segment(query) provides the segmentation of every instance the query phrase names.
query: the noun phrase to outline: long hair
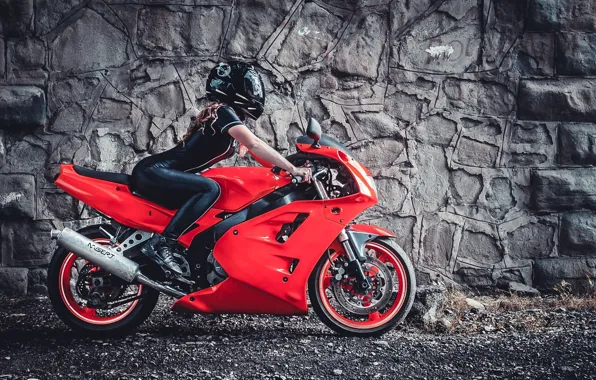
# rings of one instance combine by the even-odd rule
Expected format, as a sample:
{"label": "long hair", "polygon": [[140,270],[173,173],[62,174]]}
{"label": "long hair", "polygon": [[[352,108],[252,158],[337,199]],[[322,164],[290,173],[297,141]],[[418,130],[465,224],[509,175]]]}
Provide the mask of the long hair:
{"label": "long hair", "polygon": [[199,130],[204,134],[205,132],[205,127],[207,126],[207,122],[210,121],[209,125],[213,130],[213,135],[216,132],[212,125],[218,117],[217,112],[218,109],[226,104],[216,102],[211,104],[201,111],[199,113],[197,116],[191,118],[191,122],[186,132],[182,138],[182,144],[184,145],[189,138],[196,132]]}

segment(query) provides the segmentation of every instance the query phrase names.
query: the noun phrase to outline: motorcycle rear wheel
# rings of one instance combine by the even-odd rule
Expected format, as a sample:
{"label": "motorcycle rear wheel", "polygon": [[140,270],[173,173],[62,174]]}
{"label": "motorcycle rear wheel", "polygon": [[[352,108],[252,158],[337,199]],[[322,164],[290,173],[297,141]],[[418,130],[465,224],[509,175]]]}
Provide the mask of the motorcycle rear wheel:
{"label": "motorcycle rear wheel", "polygon": [[[133,292],[129,296],[140,296],[140,298],[121,306],[116,310],[104,310],[87,307],[84,300],[77,293],[76,286],[84,286],[73,276],[81,274],[81,268],[87,267],[87,273],[98,269],[85,260],[62,248],[58,248],[55,252],[49,265],[47,284],[49,297],[56,313],[64,323],[73,329],[86,335],[97,336],[115,336],[130,333],[146,320],[154,309],[159,297],[159,292],[141,284],[132,284],[120,287],[125,294],[129,289]],[[114,234],[113,228],[108,225],[94,225],[82,229],[77,232],[90,239],[106,246],[110,242],[101,231],[100,227]]]}
{"label": "motorcycle rear wheel", "polygon": [[339,281],[334,278],[338,265],[345,261],[345,253],[338,243],[334,243],[333,253],[323,255],[313,270],[309,279],[308,288],[312,306],[314,310],[323,323],[341,335],[366,337],[383,335],[405,319],[413,304],[416,290],[416,282],[414,269],[406,253],[392,239],[378,238],[366,244],[365,250],[369,258],[363,268],[375,286],[370,294],[364,295],[357,292],[351,287],[349,278]]}

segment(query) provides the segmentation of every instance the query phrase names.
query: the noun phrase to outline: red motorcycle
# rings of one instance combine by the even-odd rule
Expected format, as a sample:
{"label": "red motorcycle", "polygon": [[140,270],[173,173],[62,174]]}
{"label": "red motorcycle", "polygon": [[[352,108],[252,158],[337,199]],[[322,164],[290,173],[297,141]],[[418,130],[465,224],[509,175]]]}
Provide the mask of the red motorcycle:
{"label": "red motorcycle", "polygon": [[110,223],[86,227],[76,232],[67,228],[51,232],[59,247],[54,254],[48,273],[49,295],[56,312],[64,322],[73,328],[90,334],[120,334],[130,331],[142,323],[154,309],[160,293],[176,297],[172,310],[196,313],[226,313],[293,315],[308,313],[307,287],[312,306],[321,320],[332,329],[343,335],[378,336],[388,331],[405,318],[412,305],[415,293],[415,274],[411,263],[405,252],[397,245],[391,232],[378,227],[351,223],[354,218],[378,202],[376,186],[369,170],[355,160],[347,148],[321,132],[319,124],[311,118],[306,135],[297,140],[297,153],[287,157],[293,164],[313,168],[313,180],[306,184],[275,167],[229,167],[210,169],[202,173],[220,184],[221,195],[213,207],[179,238],[179,244],[186,249],[175,257],[185,274],[174,277],[141,251],[142,245],[155,233],[161,233],[175,212],[138,196],[130,185],[128,175],[95,171],[72,165],[62,165],[55,182],[57,186],[103,215]]}

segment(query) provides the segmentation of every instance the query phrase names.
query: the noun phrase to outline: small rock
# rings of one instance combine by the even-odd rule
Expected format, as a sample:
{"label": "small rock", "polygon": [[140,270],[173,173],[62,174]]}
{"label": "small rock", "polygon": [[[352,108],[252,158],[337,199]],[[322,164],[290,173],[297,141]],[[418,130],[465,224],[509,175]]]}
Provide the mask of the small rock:
{"label": "small rock", "polygon": [[451,329],[453,323],[450,319],[446,318],[441,318],[441,324],[447,329]]}
{"label": "small rock", "polygon": [[466,302],[472,309],[479,310],[485,310],[485,306],[481,303],[480,302],[470,298],[466,298]]}
{"label": "small rock", "polygon": [[340,369],[334,369],[333,371],[334,375],[339,376],[343,374],[343,371]]}
{"label": "small rock", "polygon": [[375,341],[374,344],[376,344],[376,345],[384,347],[389,348],[390,346],[388,342],[383,340],[378,340],[380,341]]}
{"label": "small rock", "polygon": [[439,284],[437,285],[423,285],[418,287],[416,291],[416,295],[412,310],[408,316],[408,318],[416,322],[421,323],[427,328],[431,329],[434,326],[438,319],[438,313],[442,308],[447,298],[447,291],[444,284]]}
{"label": "small rock", "polygon": [[509,290],[512,292],[524,295],[535,296],[539,296],[540,292],[536,289],[530,286],[516,282],[510,282],[509,285]]}

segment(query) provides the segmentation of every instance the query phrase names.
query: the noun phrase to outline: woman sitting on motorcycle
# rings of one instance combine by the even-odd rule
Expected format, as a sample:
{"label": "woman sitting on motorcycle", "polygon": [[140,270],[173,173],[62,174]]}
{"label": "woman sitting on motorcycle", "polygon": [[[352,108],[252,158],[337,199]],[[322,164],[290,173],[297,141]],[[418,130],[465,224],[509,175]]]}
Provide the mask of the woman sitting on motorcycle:
{"label": "woman sitting on motorcycle", "polygon": [[224,159],[231,157],[235,152],[235,140],[245,147],[259,160],[263,160],[296,176],[300,176],[309,182],[311,175],[311,169],[295,167],[274,149],[252,133],[243,122],[247,117],[257,120],[264,111],[265,97],[263,82],[259,73],[249,64],[238,62],[221,63],[210,71],[206,86],[207,96],[213,103],[199,113],[192,121],[181,142],[170,150],[150,156],[140,161],[135,167],[132,173],[132,182],[136,192],[152,201],[177,208],[176,201],[182,199],[186,200],[160,235],[156,235],[142,248],[144,253],[153,257],[176,276],[183,273],[173,254],[176,250],[178,238],[194,225],[196,221],[206,213],[218,199],[220,194],[220,187],[215,181],[197,174]]}

